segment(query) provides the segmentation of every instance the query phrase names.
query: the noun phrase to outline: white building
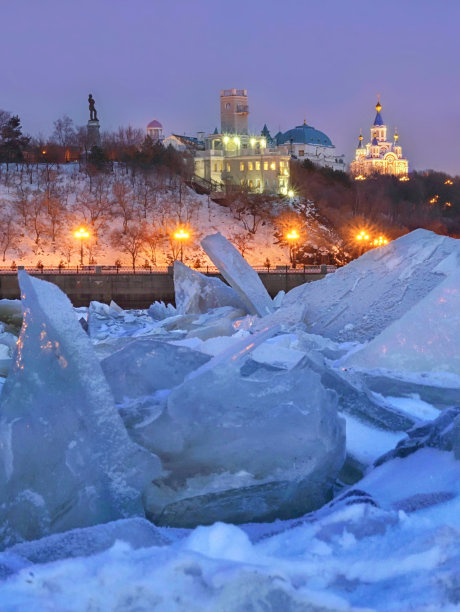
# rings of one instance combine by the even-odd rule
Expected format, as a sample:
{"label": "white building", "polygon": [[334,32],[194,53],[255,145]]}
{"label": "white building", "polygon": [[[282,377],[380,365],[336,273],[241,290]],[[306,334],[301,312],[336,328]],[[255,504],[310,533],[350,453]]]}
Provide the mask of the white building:
{"label": "white building", "polygon": [[324,133],[309,125],[304,121],[303,125],[297,126],[284,133],[279,132],[274,138],[279,151],[289,155],[294,159],[301,161],[308,160],[319,166],[328,167],[334,170],[345,170],[345,164],[344,155],[339,155],[329,137]]}

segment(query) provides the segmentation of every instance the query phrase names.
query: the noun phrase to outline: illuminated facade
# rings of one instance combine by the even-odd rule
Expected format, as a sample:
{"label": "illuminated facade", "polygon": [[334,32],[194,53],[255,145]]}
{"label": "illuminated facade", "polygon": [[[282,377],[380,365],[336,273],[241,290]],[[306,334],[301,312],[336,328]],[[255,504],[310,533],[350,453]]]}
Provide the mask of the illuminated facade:
{"label": "illuminated facade", "polygon": [[204,150],[195,152],[195,172],[196,176],[210,183],[215,191],[229,191],[242,188],[254,193],[287,194],[289,189],[289,167],[290,155],[270,147],[265,136],[248,134],[248,117],[247,90],[232,89],[221,91],[220,101],[221,117],[221,133],[215,133],[204,138]]}
{"label": "illuminated facade", "polygon": [[393,138],[393,142],[387,141],[387,128],[383,121],[381,114],[381,105],[379,99],[376,106],[377,113],[371,131],[371,141],[364,147],[362,143],[363,137],[360,133],[358,146],[355,155],[355,159],[350,165],[350,172],[357,177],[364,177],[368,175],[376,173],[400,176],[407,176],[408,172],[408,160],[402,157],[402,147],[398,144],[399,136],[396,130]]}

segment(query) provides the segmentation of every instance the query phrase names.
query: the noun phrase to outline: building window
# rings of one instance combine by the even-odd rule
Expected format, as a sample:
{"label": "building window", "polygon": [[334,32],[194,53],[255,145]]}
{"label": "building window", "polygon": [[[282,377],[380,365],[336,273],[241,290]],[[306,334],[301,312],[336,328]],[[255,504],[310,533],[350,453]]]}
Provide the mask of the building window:
{"label": "building window", "polygon": [[284,168],[284,162],[282,161],[279,162],[280,169]]}
{"label": "building window", "polygon": [[255,166],[256,170],[260,170],[261,168],[261,164],[258,160],[256,163],[255,161]]}
{"label": "building window", "polygon": [[224,171],[223,170],[223,164],[221,161],[220,166],[220,172]]}
{"label": "building window", "polygon": [[253,170],[253,162],[248,162],[248,170],[251,171]]}
{"label": "building window", "polygon": [[227,163],[227,172],[230,172],[231,170],[231,168],[230,163]]}
{"label": "building window", "polygon": [[272,170],[276,170],[276,162],[272,162],[270,165],[270,169]]}
{"label": "building window", "polygon": [[217,172],[217,163],[214,163],[214,172]]}
{"label": "building window", "polygon": [[253,182],[251,179],[249,182],[249,188],[252,189],[253,187]]}
{"label": "building window", "polygon": [[268,162],[264,162],[264,170],[268,170]]}
{"label": "building window", "polygon": [[256,187],[259,188],[260,188],[261,184],[261,183],[260,179],[257,179],[256,182]]}
{"label": "building window", "polygon": [[240,165],[240,171],[244,171],[245,170],[245,166],[244,162],[241,162]]}
{"label": "building window", "polygon": [[301,157],[305,156],[304,155],[304,150],[299,150],[298,152],[298,156]]}

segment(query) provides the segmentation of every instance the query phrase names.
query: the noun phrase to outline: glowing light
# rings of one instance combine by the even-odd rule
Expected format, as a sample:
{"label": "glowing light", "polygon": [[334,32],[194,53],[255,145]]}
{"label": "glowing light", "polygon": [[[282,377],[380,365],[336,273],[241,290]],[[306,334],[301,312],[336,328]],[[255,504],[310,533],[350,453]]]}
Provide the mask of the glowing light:
{"label": "glowing light", "polygon": [[43,151],[42,149],[42,155],[45,155],[47,151],[46,150],[45,148]]}
{"label": "glowing light", "polygon": [[400,183],[401,182],[405,182],[410,180],[411,179],[407,176],[403,176],[399,178]]}
{"label": "glowing light", "polygon": [[434,197],[429,200],[430,205],[431,204],[434,204],[438,202],[439,198],[439,195],[435,195]]}
{"label": "glowing light", "polygon": [[360,181],[366,180],[366,177],[360,174],[355,177],[355,180]]}
{"label": "glowing light", "polygon": [[224,144],[228,144],[229,141],[229,137],[227,136],[225,136],[223,140],[224,142]]}
{"label": "glowing light", "polygon": [[445,206],[447,207],[451,207],[452,205],[452,203],[450,202],[445,202]]}
{"label": "glowing light", "polygon": [[300,236],[296,230],[294,229],[292,229],[286,236],[287,239],[290,240],[296,240],[300,238]]}
{"label": "glowing light", "polygon": [[445,179],[447,180],[443,183],[446,185],[453,185],[453,181],[450,179]]}
{"label": "glowing light", "polygon": [[179,230],[174,233],[174,238],[178,240],[184,240],[189,238],[189,233],[184,230],[185,229],[180,228]]}
{"label": "glowing light", "polygon": [[254,147],[256,143],[256,139],[255,138],[251,138],[250,141],[251,146]]}
{"label": "glowing light", "polygon": [[261,146],[261,147],[265,148],[266,146],[266,139],[264,138],[262,138],[260,142]]}
{"label": "glowing light", "polygon": [[88,231],[83,228],[80,228],[79,230],[74,233],[75,238],[83,239],[84,238],[88,238],[90,235]]}
{"label": "glowing light", "polygon": [[239,137],[235,136],[233,139],[234,142],[236,146],[239,146],[240,142],[240,141]]}
{"label": "glowing light", "polygon": [[289,198],[295,197],[294,196],[294,192],[291,188],[291,190],[289,190],[287,194]]}

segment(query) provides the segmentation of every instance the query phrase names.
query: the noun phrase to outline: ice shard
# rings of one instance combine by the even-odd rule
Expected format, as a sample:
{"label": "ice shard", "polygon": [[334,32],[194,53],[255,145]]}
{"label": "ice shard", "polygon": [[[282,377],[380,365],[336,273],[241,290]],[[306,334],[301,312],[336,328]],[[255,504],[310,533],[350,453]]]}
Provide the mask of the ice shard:
{"label": "ice shard", "polygon": [[269,295],[257,273],[246,261],[232,244],[219,233],[205,237],[201,242],[202,247],[225,279],[240,297],[250,314],[256,314],[262,317],[273,312],[274,308],[273,303]]}
{"label": "ice shard", "polygon": [[175,299],[177,311],[182,314],[199,313],[204,313],[211,309],[225,306],[229,306],[246,311],[245,305],[234,289],[225,284],[218,278],[212,277],[208,277],[196,271],[191,269],[179,261],[174,261],[174,279]]}
{"label": "ice shard", "polygon": [[0,403],[0,533],[3,546],[78,527],[84,527],[117,519],[143,515],[142,494],[147,484],[161,472],[159,459],[131,441],[115,408],[112,395],[88,336],[82,329],[66,296],[53,284],[30,277],[21,270],[18,274],[24,311],[24,318],[12,369],[4,386]]}
{"label": "ice shard", "polygon": [[209,356],[202,353],[183,346],[177,346],[149,338],[134,340],[125,347],[102,360],[101,365],[113,393],[116,402],[121,402],[125,399],[151,395],[161,389],[170,389],[182,383],[187,375],[209,361]]}
{"label": "ice shard", "polygon": [[262,370],[244,377],[235,351],[236,362],[224,363],[221,358],[215,359],[171,392],[167,399],[167,410],[158,421],[162,428],[162,435],[154,449],[164,461],[165,475],[154,481],[150,496],[146,500],[146,512],[155,523],[186,527],[198,524],[209,524],[219,520],[238,523],[296,516],[321,505],[330,496],[331,482],[342,465],[345,451],[344,421],[337,415],[335,394],[323,388],[318,375],[308,370],[282,372]]}
{"label": "ice shard", "polygon": [[271,315],[267,321],[259,322],[260,326],[280,323],[286,328],[303,321],[309,332],[322,335],[337,341],[357,341],[362,342],[372,339],[426,296],[458,267],[460,260],[460,241],[425,230],[418,229],[386,245],[369,251],[357,259],[321,280],[299,286],[287,293],[278,311]]}
{"label": "ice shard", "polygon": [[458,270],[449,276],[411,309],[360,350],[350,355],[342,364],[346,367],[355,367],[368,370],[380,368],[395,371],[434,373],[446,372],[456,375],[460,386],[460,353],[458,343],[460,336],[460,271]]}

